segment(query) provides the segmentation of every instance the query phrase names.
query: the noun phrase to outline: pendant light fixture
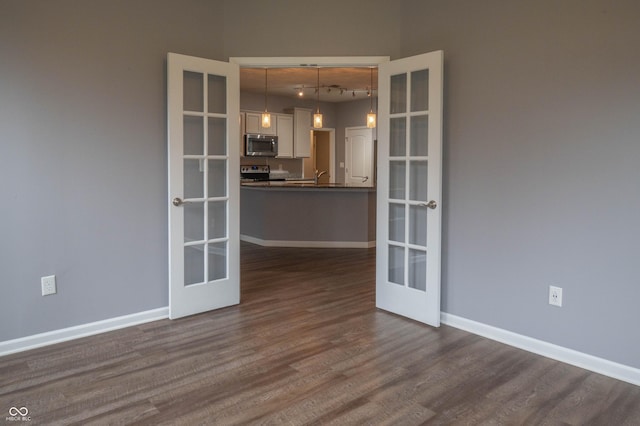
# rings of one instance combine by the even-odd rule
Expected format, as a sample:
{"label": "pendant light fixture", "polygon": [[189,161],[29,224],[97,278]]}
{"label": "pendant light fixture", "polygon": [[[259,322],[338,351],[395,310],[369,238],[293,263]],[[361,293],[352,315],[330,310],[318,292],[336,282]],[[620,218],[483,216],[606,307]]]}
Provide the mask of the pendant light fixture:
{"label": "pendant light fixture", "polygon": [[317,73],[317,91],[316,89],[317,97],[317,110],[313,117],[313,127],[316,128],[322,128],[323,126],[323,118],[319,108],[320,85],[320,69],[318,66]]}
{"label": "pendant light fixture", "polygon": [[268,84],[267,76],[267,68],[265,68],[265,106],[264,111],[261,115],[261,120],[263,129],[264,128],[270,128],[271,126],[271,116],[267,109],[267,82]]}
{"label": "pendant light fixture", "polygon": [[373,110],[373,68],[371,68],[370,88],[369,92],[370,102],[370,111],[367,115],[367,121],[366,119],[367,127],[370,128],[375,128],[376,126],[376,114]]}

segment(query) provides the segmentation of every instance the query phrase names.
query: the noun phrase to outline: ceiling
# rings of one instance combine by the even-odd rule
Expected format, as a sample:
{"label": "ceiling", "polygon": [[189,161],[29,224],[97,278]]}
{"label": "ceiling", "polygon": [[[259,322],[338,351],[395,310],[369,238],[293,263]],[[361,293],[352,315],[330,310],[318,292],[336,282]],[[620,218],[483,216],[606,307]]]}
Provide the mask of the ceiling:
{"label": "ceiling", "polygon": [[[265,69],[267,73],[267,81],[268,95],[275,95],[293,98],[299,98],[298,92],[301,88],[304,98],[316,99],[317,95],[315,89],[318,84],[318,68],[312,67],[305,68],[240,68],[240,89],[244,91],[265,94]],[[320,68],[320,102],[345,102],[363,99],[367,99],[371,83],[372,68],[368,67],[352,68]],[[374,96],[376,96],[377,82],[377,68],[373,68],[373,78]]]}

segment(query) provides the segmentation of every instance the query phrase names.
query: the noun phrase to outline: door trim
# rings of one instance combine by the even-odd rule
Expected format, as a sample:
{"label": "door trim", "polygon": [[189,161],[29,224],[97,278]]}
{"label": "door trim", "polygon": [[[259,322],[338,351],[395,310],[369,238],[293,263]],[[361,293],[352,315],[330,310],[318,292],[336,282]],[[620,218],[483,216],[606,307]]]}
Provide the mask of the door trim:
{"label": "door trim", "polygon": [[365,66],[376,66],[382,63],[390,61],[390,56],[342,56],[340,57],[230,57],[229,62],[238,64],[241,67],[311,67],[322,66],[327,67],[331,66],[336,67]]}

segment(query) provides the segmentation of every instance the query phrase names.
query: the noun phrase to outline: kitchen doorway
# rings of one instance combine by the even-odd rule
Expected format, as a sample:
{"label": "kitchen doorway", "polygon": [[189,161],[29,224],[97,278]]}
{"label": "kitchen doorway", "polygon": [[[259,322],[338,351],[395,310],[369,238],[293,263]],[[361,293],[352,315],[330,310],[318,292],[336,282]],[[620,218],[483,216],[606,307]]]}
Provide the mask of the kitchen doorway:
{"label": "kitchen doorway", "polygon": [[326,172],[319,177],[318,183],[325,184],[336,182],[335,161],[335,129],[321,129],[317,130],[312,130],[311,147],[311,156],[304,159],[303,166],[303,178],[313,178],[316,170],[319,172]]}

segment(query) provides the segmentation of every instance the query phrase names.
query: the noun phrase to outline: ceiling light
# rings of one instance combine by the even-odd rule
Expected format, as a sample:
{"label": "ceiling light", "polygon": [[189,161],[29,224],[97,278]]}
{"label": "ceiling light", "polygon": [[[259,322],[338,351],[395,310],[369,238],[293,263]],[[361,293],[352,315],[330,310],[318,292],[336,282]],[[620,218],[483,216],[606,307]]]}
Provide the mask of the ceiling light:
{"label": "ceiling light", "polygon": [[265,106],[264,111],[261,115],[262,127],[265,128],[270,128],[271,126],[271,118],[270,114],[267,109],[267,81],[268,83],[267,76],[267,68],[265,68]]}
{"label": "ceiling light", "polygon": [[302,88],[298,89],[298,95],[299,97],[303,97],[304,93],[303,92],[304,85]]}
{"label": "ceiling light", "polygon": [[376,113],[374,113],[373,108],[373,68],[371,68],[370,79],[370,89],[368,92],[368,94],[370,98],[370,111],[367,115],[366,123],[368,128],[375,128],[376,126]]}
{"label": "ceiling light", "polygon": [[313,118],[313,127],[316,128],[322,128],[323,126],[323,118],[319,108],[320,84],[320,69],[318,66],[317,73],[317,91],[316,89],[317,97],[317,110]]}

